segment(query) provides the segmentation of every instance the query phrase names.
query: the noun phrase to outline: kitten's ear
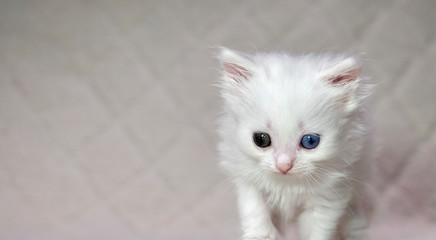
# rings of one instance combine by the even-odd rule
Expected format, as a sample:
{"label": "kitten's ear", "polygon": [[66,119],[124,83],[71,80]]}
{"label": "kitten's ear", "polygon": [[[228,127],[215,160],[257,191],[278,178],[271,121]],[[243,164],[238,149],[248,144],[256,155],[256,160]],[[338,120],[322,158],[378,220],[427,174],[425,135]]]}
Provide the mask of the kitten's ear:
{"label": "kitten's ear", "polygon": [[230,79],[235,82],[239,83],[250,78],[253,74],[254,64],[249,57],[245,55],[231,50],[226,48],[221,48],[218,56],[224,75],[225,79]]}
{"label": "kitten's ear", "polygon": [[352,57],[350,57],[343,60],[327,70],[321,74],[321,78],[325,81],[334,86],[341,86],[349,84],[358,82],[360,78],[360,74],[361,68],[359,63],[357,59]]}
{"label": "kitten's ear", "polygon": [[364,98],[370,94],[370,90],[369,86],[362,86],[364,84],[360,75],[361,70],[361,66],[358,60],[352,56],[341,61],[321,74],[321,79],[337,89],[338,96],[338,100],[344,103],[345,108],[347,112],[353,112],[361,103]]}

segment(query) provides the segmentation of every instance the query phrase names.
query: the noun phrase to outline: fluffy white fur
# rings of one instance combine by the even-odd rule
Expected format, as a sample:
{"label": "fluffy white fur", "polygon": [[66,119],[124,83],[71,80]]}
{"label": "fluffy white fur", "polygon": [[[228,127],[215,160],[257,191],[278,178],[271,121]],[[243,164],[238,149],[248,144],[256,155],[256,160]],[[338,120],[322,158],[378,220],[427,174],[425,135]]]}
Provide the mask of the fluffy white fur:
{"label": "fluffy white fur", "polygon": [[[360,65],[356,58],[344,55],[314,54],[295,56],[282,52],[257,53],[251,56],[223,48],[218,57],[221,63],[223,75],[219,84],[224,102],[224,109],[219,131],[222,140],[219,146],[221,164],[233,178],[236,185],[241,222],[244,239],[277,239],[288,222],[295,220],[298,225],[300,238],[306,240],[365,239],[366,220],[361,211],[358,202],[362,178],[365,174],[365,154],[368,142],[368,137],[364,116],[363,100],[368,94],[369,87],[360,75]],[[320,144],[315,149],[307,150],[300,146],[301,136],[310,133],[321,134]],[[258,148],[253,141],[253,135],[255,131],[267,132],[271,138],[271,146],[267,148]],[[294,158],[293,166],[285,175],[276,168],[277,158]]]}

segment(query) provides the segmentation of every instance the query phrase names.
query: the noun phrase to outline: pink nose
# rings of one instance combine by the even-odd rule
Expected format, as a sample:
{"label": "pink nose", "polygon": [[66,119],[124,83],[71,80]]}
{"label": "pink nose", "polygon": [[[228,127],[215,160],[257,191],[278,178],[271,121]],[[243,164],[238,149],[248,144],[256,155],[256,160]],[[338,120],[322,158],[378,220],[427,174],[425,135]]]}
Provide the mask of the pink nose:
{"label": "pink nose", "polygon": [[288,161],[286,162],[277,162],[276,165],[277,169],[281,171],[281,172],[285,174],[286,173],[291,169],[293,165],[292,166],[292,162]]}

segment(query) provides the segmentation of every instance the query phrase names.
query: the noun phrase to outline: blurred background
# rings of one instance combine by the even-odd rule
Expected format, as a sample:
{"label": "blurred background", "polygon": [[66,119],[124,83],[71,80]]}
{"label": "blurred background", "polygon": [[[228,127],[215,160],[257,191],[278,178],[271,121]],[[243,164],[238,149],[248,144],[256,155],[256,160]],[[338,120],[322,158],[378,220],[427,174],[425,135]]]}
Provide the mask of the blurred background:
{"label": "blurred background", "polygon": [[436,129],[436,1],[379,1],[316,0],[304,1],[196,1],[36,0],[32,1],[0,0],[0,239],[8,240],[35,239],[115,239],[132,240],[155,239],[236,239],[240,234],[233,190],[225,175],[217,168],[215,122],[219,111],[220,99],[213,84],[219,74],[217,61],[213,58],[215,46],[225,46],[243,51],[286,49],[298,54],[315,51],[343,51],[361,54],[365,61],[365,72],[378,83],[377,92],[370,98],[380,157],[374,160],[375,172],[370,184],[376,195],[377,208],[370,231],[374,239],[436,239]]}

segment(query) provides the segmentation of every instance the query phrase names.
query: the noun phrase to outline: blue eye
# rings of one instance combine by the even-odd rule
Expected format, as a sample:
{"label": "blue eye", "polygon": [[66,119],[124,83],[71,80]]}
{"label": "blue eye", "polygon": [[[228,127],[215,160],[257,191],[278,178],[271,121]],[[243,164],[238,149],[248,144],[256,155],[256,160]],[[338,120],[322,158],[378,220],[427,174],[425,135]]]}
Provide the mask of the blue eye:
{"label": "blue eye", "polygon": [[300,143],[301,146],[306,149],[313,149],[317,147],[320,141],[320,136],[317,134],[307,134],[303,136]]}

